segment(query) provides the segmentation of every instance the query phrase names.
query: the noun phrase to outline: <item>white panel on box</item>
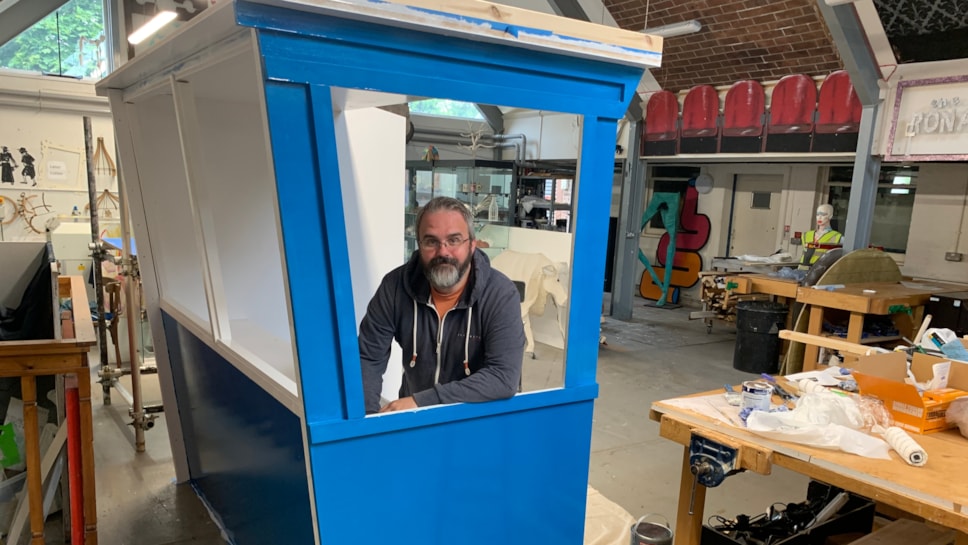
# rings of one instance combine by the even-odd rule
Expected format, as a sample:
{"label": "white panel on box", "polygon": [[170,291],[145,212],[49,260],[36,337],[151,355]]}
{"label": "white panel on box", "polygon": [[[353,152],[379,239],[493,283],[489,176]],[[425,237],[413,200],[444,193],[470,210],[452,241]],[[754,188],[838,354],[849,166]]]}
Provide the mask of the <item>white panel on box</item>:
{"label": "white panel on box", "polygon": [[[357,327],[365,314],[367,305],[384,275],[401,264],[400,251],[404,237],[405,171],[405,118],[376,108],[357,109],[348,111],[334,97],[335,122],[353,292]],[[393,344],[383,387],[383,397],[396,400],[402,377],[400,347]]]}

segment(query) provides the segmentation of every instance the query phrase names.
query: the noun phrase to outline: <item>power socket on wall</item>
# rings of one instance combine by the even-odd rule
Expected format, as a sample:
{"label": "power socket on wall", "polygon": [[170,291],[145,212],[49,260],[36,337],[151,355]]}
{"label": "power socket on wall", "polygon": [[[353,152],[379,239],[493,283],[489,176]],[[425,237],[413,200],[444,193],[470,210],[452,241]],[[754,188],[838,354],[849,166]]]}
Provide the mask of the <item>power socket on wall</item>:
{"label": "power socket on wall", "polygon": [[963,254],[958,252],[945,252],[945,260],[953,262],[961,262],[963,258]]}

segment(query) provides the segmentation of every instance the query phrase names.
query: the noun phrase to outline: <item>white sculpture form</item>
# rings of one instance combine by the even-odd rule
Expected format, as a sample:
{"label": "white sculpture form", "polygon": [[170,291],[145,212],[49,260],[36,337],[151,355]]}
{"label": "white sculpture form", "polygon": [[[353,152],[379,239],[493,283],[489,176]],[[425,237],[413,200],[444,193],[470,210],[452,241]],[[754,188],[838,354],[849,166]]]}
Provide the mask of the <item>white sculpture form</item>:
{"label": "white sculpture form", "polygon": [[[506,275],[513,281],[523,283],[525,287],[521,303],[521,313],[527,342],[525,352],[530,352],[534,359],[534,341],[529,314],[542,315],[549,294],[559,309],[567,302],[568,295],[564,287],[558,280],[559,269],[546,255],[538,253],[523,253],[507,250],[492,259],[492,266]],[[556,320],[564,341],[565,336],[564,328],[560,318],[561,314],[560,309]]]}

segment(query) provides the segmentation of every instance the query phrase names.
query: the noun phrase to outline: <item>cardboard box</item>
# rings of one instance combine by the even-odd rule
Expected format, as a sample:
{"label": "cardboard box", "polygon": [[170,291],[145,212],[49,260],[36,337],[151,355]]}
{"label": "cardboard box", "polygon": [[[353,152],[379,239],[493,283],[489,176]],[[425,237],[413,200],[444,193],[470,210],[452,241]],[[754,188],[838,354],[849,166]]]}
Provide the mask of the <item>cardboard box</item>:
{"label": "cardboard box", "polygon": [[927,381],[932,375],[932,365],[944,361],[952,361],[947,389],[926,391],[922,396],[914,386],[906,383],[907,371],[906,356],[899,352],[861,357],[852,364],[854,378],[857,382],[861,394],[868,395],[881,399],[894,418],[897,426],[914,433],[927,433],[945,430],[954,427],[946,421],[946,412],[952,400],[968,394],[968,363],[949,360],[923,354],[915,354],[911,366],[911,371],[919,382]]}

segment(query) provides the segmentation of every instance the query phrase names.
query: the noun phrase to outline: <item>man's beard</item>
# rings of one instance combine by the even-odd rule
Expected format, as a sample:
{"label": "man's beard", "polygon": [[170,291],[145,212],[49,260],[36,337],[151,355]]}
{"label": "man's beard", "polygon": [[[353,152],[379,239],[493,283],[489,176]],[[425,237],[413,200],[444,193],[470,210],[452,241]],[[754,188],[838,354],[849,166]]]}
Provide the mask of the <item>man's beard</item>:
{"label": "man's beard", "polygon": [[439,291],[445,291],[455,286],[468,270],[472,260],[473,254],[471,253],[463,263],[459,262],[456,258],[443,256],[438,256],[433,258],[429,262],[424,264],[424,273],[433,288]]}

